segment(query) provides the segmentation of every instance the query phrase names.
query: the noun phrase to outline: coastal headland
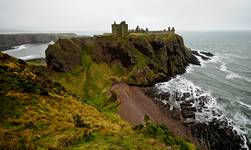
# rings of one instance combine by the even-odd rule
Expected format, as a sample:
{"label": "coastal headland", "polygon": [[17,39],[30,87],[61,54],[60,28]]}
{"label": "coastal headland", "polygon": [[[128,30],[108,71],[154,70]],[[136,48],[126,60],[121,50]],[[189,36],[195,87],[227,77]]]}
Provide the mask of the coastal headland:
{"label": "coastal headland", "polygon": [[[222,125],[216,122],[208,126],[201,124],[191,124],[183,122],[188,118],[193,118],[192,112],[196,111],[188,104],[181,109],[169,109],[156,101],[155,97],[161,96],[151,87],[157,83],[169,80],[180,74],[185,73],[189,64],[200,65],[198,57],[210,60],[213,55],[209,53],[197,53],[192,51],[184,45],[183,38],[172,30],[157,32],[152,32],[138,28],[132,31],[127,28],[123,22],[118,26],[114,23],[112,34],[107,34],[88,37],[60,38],[46,49],[46,64],[38,60],[26,62],[16,59],[5,54],[0,54],[1,92],[1,102],[0,139],[0,149],[18,149],[23,148],[34,149],[150,149],[220,149],[222,144],[231,149],[241,149],[244,144],[241,137],[228,128],[217,128]],[[162,96],[168,98],[168,93]],[[181,97],[182,102],[186,97]],[[229,137],[234,138],[234,143]],[[212,127],[216,128],[215,133]],[[201,102],[205,102],[202,97]],[[225,141],[221,138],[229,139]]]}

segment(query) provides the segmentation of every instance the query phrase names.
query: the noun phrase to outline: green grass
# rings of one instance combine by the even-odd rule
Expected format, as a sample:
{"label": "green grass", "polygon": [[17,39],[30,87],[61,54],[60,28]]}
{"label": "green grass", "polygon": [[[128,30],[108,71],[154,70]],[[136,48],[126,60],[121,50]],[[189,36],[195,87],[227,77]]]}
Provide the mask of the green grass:
{"label": "green grass", "polygon": [[176,149],[183,150],[196,150],[197,148],[192,144],[188,141],[184,139],[177,137],[176,137],[163,125],[154,123],[149,120],[147,120],[144,125],[139,125],[135,127],[134,128],[135,131],[141,133],[142,133],[147,136],[152,138],[160,140],[163,143],[167,145],[170,145]]}
{"label": "green grass", "polygon": [[[4,81],[10,83],[2,89],[10,91],[9,96],[3,95],[8,101],[1,103],[0,107],[3,111],[2,114],[8,114],[2,118],[8,118],[0,128],[0,150],[2,145],[19,145],[20,148],[28,148],[27,145],[36,145],[38,149],[54,149],[58,148],[75,149],[171,149],[191,150],[195,149],[194,145],[184,139],[173,136],[163,125],[155,124],[151,122],[147,122],[142,126],[136,127],[134,131],[131,125],[121,119],[117,113],[117,106],[116,97],[109,91],[114,82],[123,81],[130,83],[135,83],[142,84],[144,81],[135,78],[135,74],[145,70],[144,79],[152,80],[158,76],[157,71],[153,70],[147,70],[148,64],[153,61],[143,54],[129,43],[129,37],[119,38],[115,38],[112,36],[99,36],[105,40],[113,40],[118,43],[135,58],[136,64],[129,68],[123,67],[120,63],[110,64],[103,62],[96,63],[93,59],[93,52],[95,45],[93,44],[83,47],[83,52],[81,56],[81,65],[75,67],[72,71],[63,73],[56,72],[44,69],[50,79],[59,83],[64,87],[67,92],[60,93],[60,87],[51,86],[52,90],[47,90],[49,95],[43,95],[40,90],[45,88],[38,82],[33,82],[31,79],[33,76],[32,72],[19,79],[17,76],[9,76],[9,78],[4,78]],[[129,35],[135,36],[143,43],[152,40],[157,40],[170,41],[174,39],[174,34],[159,36],[141,34]],[[72,39],[70,42],[74,44],[81,41],[81,39]],[[34,66],[44,67],[36,62],[29,62]],[[3,135],[9,134],[13,140],[9,141]],[[157,67],[160,67],[159,61],[154,60]],[[14,107],[16,111],[11,110],[7,105]],[[59,43],[55,43],[55,47],[60,47]],[[9,66],[13,67],[15,64],[10,63]]]}

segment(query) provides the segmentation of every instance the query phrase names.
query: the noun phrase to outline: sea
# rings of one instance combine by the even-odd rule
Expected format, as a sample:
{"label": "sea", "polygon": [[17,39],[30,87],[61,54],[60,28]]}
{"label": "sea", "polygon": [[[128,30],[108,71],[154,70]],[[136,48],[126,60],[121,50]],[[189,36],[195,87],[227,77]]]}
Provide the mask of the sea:
{"label": "sea", "polygon": [[[180,93],[191,92],[198,90],[203,91],[198,94],[209,96],[211,101],[207,105],[209,110],[203,114],[199,114],[196,116],[199,121],[206,121],[216,117],[213,112],[216,111],[220,113],[224,118],[228,118],[230,124],[238,133],[246,136],[251,142],[251,31],[182,31],[177,33],[182,35],[184,39],[185,45],[193,50],[207,52],[209,52],[215,55],[210,61],[204,61],[199,58],[201,61],[201,66],[196,66],[192,65],[188,66],[186,74],[179,75],[167,82],[154,85],[161,89]],[[13,56],[25,60],[37,58],[45,58],[45,50],[51,42],[44,44],[33,44],[21,45],[9,50],[3,52]],[[90,31],[88,35],[92,35]]]}
{"label": "sea", "polygon": [[[187,31],[178,33],[183,36],[185,45],[193,50],[201,52],[209,52],[215,55],[210,61],[203,61],[200,57],[201,66],[196,66],[192,65],[188,66],[186,73],[182,75],[179,75],[169,81],[155,85],[160,91],[169,91],[174,97],[176,93],[190,93],[193,97],[207,96],[209,97],[209,101],[205,110],[196,115],[196,119],[201,122],[206,122],[216,118],[220,120],[227,119],[229,126],[232,126],[234,130],[238,132],[238,134],[245,135],[251,142],[251,31]],[[177,101],[172,102],[173,107],[178,107]],[[242,146],[248,149],[246,145]]]}
{"label": "sea", "polygon": [[28,60],[41,58],[45,58],[45,51],[47,48],[49,44],[53,44],[53,41],[49,42],[51,43],[44,43],[28,44],[16,46],[11,49],[3,51],[1,52],[6,53],[14,57],[24,60]]}

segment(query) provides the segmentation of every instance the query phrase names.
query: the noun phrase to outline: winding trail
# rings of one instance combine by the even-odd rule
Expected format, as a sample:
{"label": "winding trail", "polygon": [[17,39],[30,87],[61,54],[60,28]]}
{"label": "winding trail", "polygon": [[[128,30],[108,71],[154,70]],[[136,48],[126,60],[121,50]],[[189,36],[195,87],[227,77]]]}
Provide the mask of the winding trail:
{"label": "winding trail", "polygon": [[138,87],[132,86],[128,86],[127,84],[123,83],[118,83],[114,85],[113,85],[111,89],[111,91],[115,93],[120,104],[118,108],[118,113],[123,119],[129,121],[132,125],[136,125],[144,123],[144,118],[146,114],[152,121],[153,121],[157,123],[161,123],[165,125],[175,136],[178,136],[189,140],[196,145],[199,149],[206,150],[208,149],[203,145],[198,142],[198,140],[193,137],[188,127],[184,126],[179,120],[174,120],[171,115],[172,114],[161,111],[158,105],[153,102],[151,98],[147,97],[142,90]]}

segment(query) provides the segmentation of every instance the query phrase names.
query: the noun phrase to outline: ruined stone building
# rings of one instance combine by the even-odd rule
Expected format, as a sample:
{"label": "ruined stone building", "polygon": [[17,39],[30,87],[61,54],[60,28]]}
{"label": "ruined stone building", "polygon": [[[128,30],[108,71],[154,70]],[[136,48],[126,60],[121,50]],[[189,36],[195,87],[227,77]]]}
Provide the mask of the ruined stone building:
{"label": "ruined stone building", "polygon": [[176,28],[172,27],[171,32],[175,33],[175,29]]}
{"label": "ruined stone building", "polygon": [[168,32],[171,32],[175,33],[175,28],[174,27],[170,28],[172,27],[168,27]]}
{"label": "ruined stone building", "polygon": [[127,25],[125,21],[123,21],[119,24],[115,24],[117,23],[115,21],[113,25],[112,23],[112,34],[116,36],[120,36],[123,37],[127,35],[128,33],[128,23]]}
{"label": "ruined stone building", "polygon": [[122,37],[124,37],[130,33],[144,33],[155,34],[159,34],[172,33],[170,32],[175,33],[175,28],[173,27],[168,27],[168,30],[165,29],[161,31],[149,31],[149,29],[148,28],[144,29],[139,27],[138,25],[136,28],[137,29],[133,29],[129,30],[128,28],[128,24],[126,24],[126,21],[123,21],[119,24],[118,25],[115,21],[112,25],[112,35]]}
{"label": "ruined stone building", "polygon": [[144,29],[139,27],[138,25],[135,30],[132,30],[136,33],[145,33],[149,32],[149,29],[148,28]]}

